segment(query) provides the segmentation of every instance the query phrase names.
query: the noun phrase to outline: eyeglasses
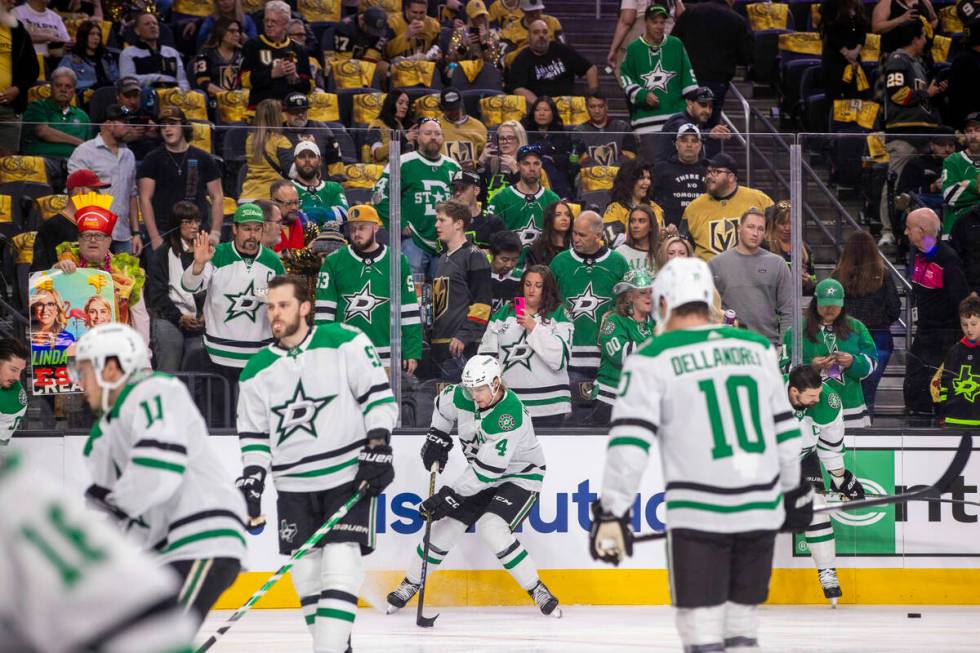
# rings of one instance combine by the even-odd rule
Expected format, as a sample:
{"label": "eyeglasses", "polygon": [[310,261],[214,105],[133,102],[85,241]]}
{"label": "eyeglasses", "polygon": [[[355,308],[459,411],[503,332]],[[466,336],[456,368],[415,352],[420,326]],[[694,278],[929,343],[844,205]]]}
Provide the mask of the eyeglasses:
{"label": "eyeglasses", "polygon": [[305,32],[296,32],[298,33],[293,33],[289,34],[290,38],[301,39],[305,39],[306,35]]}
{"label": "eyeglasses", "polygon": [[300,205],[300,201],[298,200],[284,200],[286,201],[278,200],[274,200],[276,204],[283,206],[294,206],[298,207]]}
{"label": "eyeglasses", "polygon": [[80,242],[100,242],[108,239],[110,237],[105,234],[97,232],[89,232],[85,233],[79,234],[78,238]]}
{"label": "eyeglasses", "polygon": [[708,168],[706,171],[706,175],[712,175],[729,174],[733,171],[727,169],[721,168]]}
{"label": "eyeglasses", "polygon": [[499,136],[498,137],[498,141],[501,142],[513,142],[518,140],[516,136],[512,135],[507,136],[501,135]]}
{"label": "eyeglasses", "polygon": [[697,105],[703,108],[711,108],[713,103],[712,101],[696,101]]}
{"label": "eyeglasses", "polygon": [[55,310],[59,305],[55,302],[40,302],[35,304],[35,307],[41,310]]}

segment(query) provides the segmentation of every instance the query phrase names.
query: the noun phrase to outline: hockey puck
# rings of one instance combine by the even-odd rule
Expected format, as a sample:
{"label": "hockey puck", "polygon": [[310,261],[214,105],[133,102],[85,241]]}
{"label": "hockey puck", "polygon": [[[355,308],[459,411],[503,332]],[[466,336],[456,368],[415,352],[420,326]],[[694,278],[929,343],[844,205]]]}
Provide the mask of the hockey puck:
{"label": "hockey puck", "polygon": [[911,613],[907,613],[907,618],[914,619],[919,619],[923,616],[922,615],[921,613],[915,613],[909,612]]}

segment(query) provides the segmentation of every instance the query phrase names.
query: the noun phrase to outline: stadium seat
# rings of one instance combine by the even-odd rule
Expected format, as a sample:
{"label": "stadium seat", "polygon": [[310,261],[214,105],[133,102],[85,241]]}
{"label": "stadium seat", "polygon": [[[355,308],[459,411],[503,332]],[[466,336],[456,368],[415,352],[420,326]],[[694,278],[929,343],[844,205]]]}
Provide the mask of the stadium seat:
{"label": "stadium seat", "polygon": [[377,116],[386,95],[372,88],[360,87],[362,88],[340,89],[334,91],[338,98],[340,121],[349,126],[356,127],[366,126]]}
{"label": "stadium seat", "polygon": [[519,95],[497,95],[483,98],[479,101],[481,114],[484,123],[488,128],[495,127],[508,120],[522,120],[527,113],[528,108],[526,98]]}
{"label": "stadium seat", "polygon": [[779,49],[778,45],[780,36],[789,33],[785,30],[763,30],[754,33],[754,52],[753,63],[750,69],[750,77],[754,82],[764,85],[773,85],[776,81],[778,65],[777,57]]}
{"label": "stadium seat", "polygon": [[327,124],[333,132],[334,137],[340,148],[343,163],[354,163],[358,162],[358,149],[352,136],[342,123],[334,121],[328,121]]}
{"label": "stadium seat", "polygon": [[253,113],[248,108],[248,100],[249,92],[247,88],[242,90],[226,91],[215,94],[215,100],[217,104],[217,122],[221,125],[237,124],[245,122]]}
{"label": "stadium seat", "polygon": [[800,115],[803,126],[808,132],[826,132],[829,127],[829,108],[824,91],[822,66],[814,66],[806,69],[803,74],[800,81]]}
{"label": "stadium seat", "polygon": [[956,4],[940,8],[938,11],[939,23],[939,31],[947,35],[958,34],[964,32],[964,26],[956,12]]}
{"label": "stadium seat", "polygon": [[553,98],[558,108],[559,114],[566,129],[569,129],[582,124],[588,121],[589,117],[586,106],[586,99],[582,96],[558,96]]}
{"label": "stadium seat", "polygon": [[206,121],[189,120],[192,130],[192,136],[189,142],[190,144],[211,154],[215,153],[213,140],[214,125]]}
{"label": "stadium seat", "polygon": [[800,98],[801,81],[805,71],[812,67],[820,68],[821,64],[819,59],[807,58],[800,58],[787,61],[780,67],[779,78],[780,108],[783,115],[790,119],[798,119],[801,111]]}
{"label": "stadium seat", "polygon": [[404,88],[417,87],[440,90],[443,86],[442,80],[435,63],[430,61],[417,61],[404,59],[391,66],[391,86]]}
{"label": "stadium seat", "polygon": [[346,189],[373,189],[376,183],[380,178],[384,170],[384,166],[379,164],[369,164],[358,163],[345,166],[345,171],[346,179],[341,185]]}
{"label": "stadium seat", "polygon": [[[450,85],[462,91],[473,89],[499,89],[503,87],[502,75],[499,69],[482,61],[476,62],[464,62],[456,68],[450,81]],[[475,68],[476,73],[472,74]]]}
{"label": "stadium seat", "polygon": [[[51,94],[51,88],[49,83],[45,83],[43,84],[38,84],[28,89],[28,102],[32,102],[50,98]],[[73,106],[77,106],[77,98],[74,94],[69,102]]]}
{"label": "stadium seat", "polygon": [[110,105],[116,103],[116,91],[114,86],[109,86],[96,89],[89,101],[88,109],[88,113],[93,122],[100,123],[104,117],[106,108]]}
{"label": "stadium seat", "polygon": [[794,21],[788,4],[771,2],[756,2],[745,5],[745,9],[750,28],[754,32],[766,30],[793,30]]}
{"label": "stadium seat", "polygon": [[296,10],[304,19],[308,23],[333,23],[338,22],[342,19],[341,10],[341,0],[298,0],[296,3]]}
{"label": "stadium seat", "polygon": [[336,92],[341,89],[370,88],[378,88],[379,82],[375,63],[354,59],[339,60],[331,58],[328,62],[330,70],[327,80],[327,91]]}
{"label": "stadium seat", "polygon": [[481,100],[488,97],[495,96],[502,96],[506,94],[498,88],[475,88],[467,90],[463,90],[461,94],[464,102],[464,105],[468,115],[477,116],[481,116]]}
{"label": "stadium seat", "polygon": [[597,191],[611,191],[615,177],[619,170],[619,166],[609,166],[597,165],[587,167],[580,170],[578,182],[582,193],[585,194]]}
{"label": "stadium seat", "polygon": [[595,191],[580,193],[579,202],[580,207],[587,207],[594,206],[601,215],[610,202],[610,190],[597,190]]}
{"label": "stadium seat", "polygon": [[48,185],[49,179],[45,159],[39,156],[27,156],[13,155],[0,158],[0,185],[15,182],[27,182]]}
{"label": "stadium seat", "polygon": [[345,188],[344,191],[349,204],[352,206],[356,204],[369,204],[372,202],[373,188]]}
{"label": "stadium seat", "polygon": [[[440,93],[434,93],[428,92],[414,98],[413,110],[416,118],[426,117],[439,118],[442,114],[442,110],[439,105],[440,97]],[[414,91],[424,89],[405,89],[411,98]]]}
{"label": "stadium seat", "polygon": [[[63,18],[66,29],[72,40],[75,40],[78,28],[82,23],[93,19],[87,16],[81,17],[77,16],[69,18],[67,17]],[[101,27],[102,43],[104,47],[107,44],[109,36],[112,32],[113,26],[113,22],[102,20]]]}
{"label": "stadium seat", "polygon": [[42,214],[40,210],[35,210],[35,199],[53,194],[49,184],[26,181],[0,182],[0,233],[9,236],[22,231],[35,231],[42,220]]}
{"label": "stadium seat", "polygon": [[207,102],[207,97],[202,91],[198,90],[183,91],[178,88],[168,88],[166,89],[157,89],[156,94],[159,107],[172,106],[179,108],[183,111],[188,120],[208,121]]}
{"label": "stadium seat", "polygon": [[875,128],[880,111],[880,105],[874,102],[857,100],[836,100],[832,106],[831,133],[845,135],[833,140],[831,147],[831,180],[839,184],[850,187],[859,187],[863,177],[863,158],[866,148],[866,139],[859,137],[868,134]]}
{"label": "stadium seat", "polygon": [[336,122],[340,121],[340,116],[338,99],[337,95],[333,93],[328,93],[317,89],[308,95],[309,106],[309,119],[321,122]]}
{"label": "stadium seat", "polygon": [[222,141],[221,156],[227,162],[244,161],[246,157],[245,144],[248,135],[251,131],[245,126],[239,125],[225,128]]}

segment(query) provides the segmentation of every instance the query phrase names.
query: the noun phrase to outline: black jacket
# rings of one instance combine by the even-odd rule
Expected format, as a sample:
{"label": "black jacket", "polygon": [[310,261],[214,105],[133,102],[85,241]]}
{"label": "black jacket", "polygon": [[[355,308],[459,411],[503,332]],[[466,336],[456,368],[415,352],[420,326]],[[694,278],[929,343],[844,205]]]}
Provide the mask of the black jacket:
{"label": "black jacket", "polygon": [[901,300],[899,296],[893,279],[890,274],[886,271],[882,285],[878,290],[867,295],[859,296],[849,293],[845,293],[844,307],[847,314],[860,321],[871,331],[878,331],[885,330],[901,316]]}
{"label": "black jacket", "polygon": [[917,313],[917,328],[920,332],[924,330],[960,330],[958,308],[959,304],[969,293],[961,261],[955,250],[944,242],[939,242],[927,253],[918,252],[915,256],[911,278],[913,290],[913,296]]}
{"label": "black jacket", "polygon": [[943,369],[940,381],[940,389],[941,413],[945,421],[944,426],[951,428],[975,428],[980,425],[980,399],[974,389],[973,378],[980,373],[980,347],[964,337],[947,352],[943,364]]}
{"label": "black jacket", "polygon": [[964,274],[970,290],[980,292],[980,208],[976,208],[956,221],[951,231],[949,243],[960,257]]}
{"label": "black jacket", "polygon": [[11,47],[12,85],[19,89],[19,94],[11,103],[12,108],[18,113],[22,113],[25,109],[28,102],[28,90],[37,83],[39,75],[39,69],[38,62],[31,39],[26,29],[22,24],[18,23],[15,27],[11,28],[12,45]]}
{"label": "black jacket", "polygon": [[74,221],[61,214],[56,214],[41,224],[35,238],[32,263],[30,268],[31,272],[42,271],[51,269],[57,261],[56,247],[63,242],[74,242],[78,240],[78,231]]}
{"label": "black jacket", "polygon": [[753,61],[754,47],[754,37],[745,18],[738,14],[723,0],[711,0],[688,6],[675,23],[672,34],[682,41],[688,54],[697,79],[701,82],[730,82],[734,76],[736,65],[748,65]]}
{"label": "black jacket", "polygon": [[[177,326],[182,313],[173,302],[169,296],[170,284],[169,254],[173,248],[169,241],[157,250],[149,252],[148,258],[146,288],[145,295],[150,313],[154,317],[167,320]],[[193,263],[194,256],[192,251],[180,253],[181,266],[185,269]],[[195,296],[195,303],[200,313],[205,294],[201,293]]]}

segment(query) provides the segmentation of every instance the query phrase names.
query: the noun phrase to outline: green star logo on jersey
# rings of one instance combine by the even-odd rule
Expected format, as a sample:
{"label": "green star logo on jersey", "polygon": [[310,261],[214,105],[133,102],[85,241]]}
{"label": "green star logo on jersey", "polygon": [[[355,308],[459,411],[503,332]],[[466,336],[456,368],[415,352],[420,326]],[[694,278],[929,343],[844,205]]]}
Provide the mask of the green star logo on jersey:
{"label": "green star logo on jersey", "polygon": [[370,323],[374,309],[388,302],[388,298],[381,297],[373,295],[370,291],[370,282],[366,282],[362,288],[355,293],[343,295],[343,299],[346,301],[345,314],[345,322],[351,321],[354,317],[359,316]]}
{"label": "green star logo on jersey", "polygon": [[659,60],[656,67],[648,73],[641,75],[644,82],[645,87],[650,90],[655,90],[666,91],[669,82],[677,73],[664,70]]}
{"label": "green star logo on jersey", "polygon": [[587,316],[590,320],[595,321],[597,312],[600,307],[608,301],[608,298],[596,295],[593,290],[593,285],[591,281],[579,295],[572,296],[568,298],[569,308],[570,315],[573,321],[580,317]]}
{"label": "green star logo on jersey", "polygon": [[255,295],[254,286],[254,281],[253,279],[242,293],[229,293],[223,295],[229,300],[230,304],[226,312],[225,323],[229,322],[239,317],[246,316],[253,324],[256,320],[256,313],[264,302]]}
{"label": "green star logo on jersey", "polygon": [[537,226],[533,215],[528,217],[528,222],[517,230],[523,247],[529,247],[541,232]]}
{"label": "green star logo on jersey", "polygon": [[952,380],[953,389],[955,395],[962,395],[969,403],[974,403],[978,395],[980,395],[980,375],[975,375],[970,372],[970,367],[964,364],[960,369],[958,376]]}
{"label": "green star logo on jersey", "polygon": [[317,398],[309,396],[305,393],[302,379],[297,385],[291,398],[280,405],[271,407],[272,412],[278,416],[279,420],[275,431],[280,435],[276,446],[279,446],[287,439],[299,431],[303,431],[315,438],[318,436],[315,424],[318,413],[334,399],[337,395],[330,395]]}
{"label": "green star logo on jersey", "polygon": [[534,352],[530,346],[526,343],[526,331],[524,331],[518,341],[509,345],[502,345],[501,347],[505,355],[503,365],[503,371],[506,371],[518,364],[522,365],[531,372],[530,359]]}

